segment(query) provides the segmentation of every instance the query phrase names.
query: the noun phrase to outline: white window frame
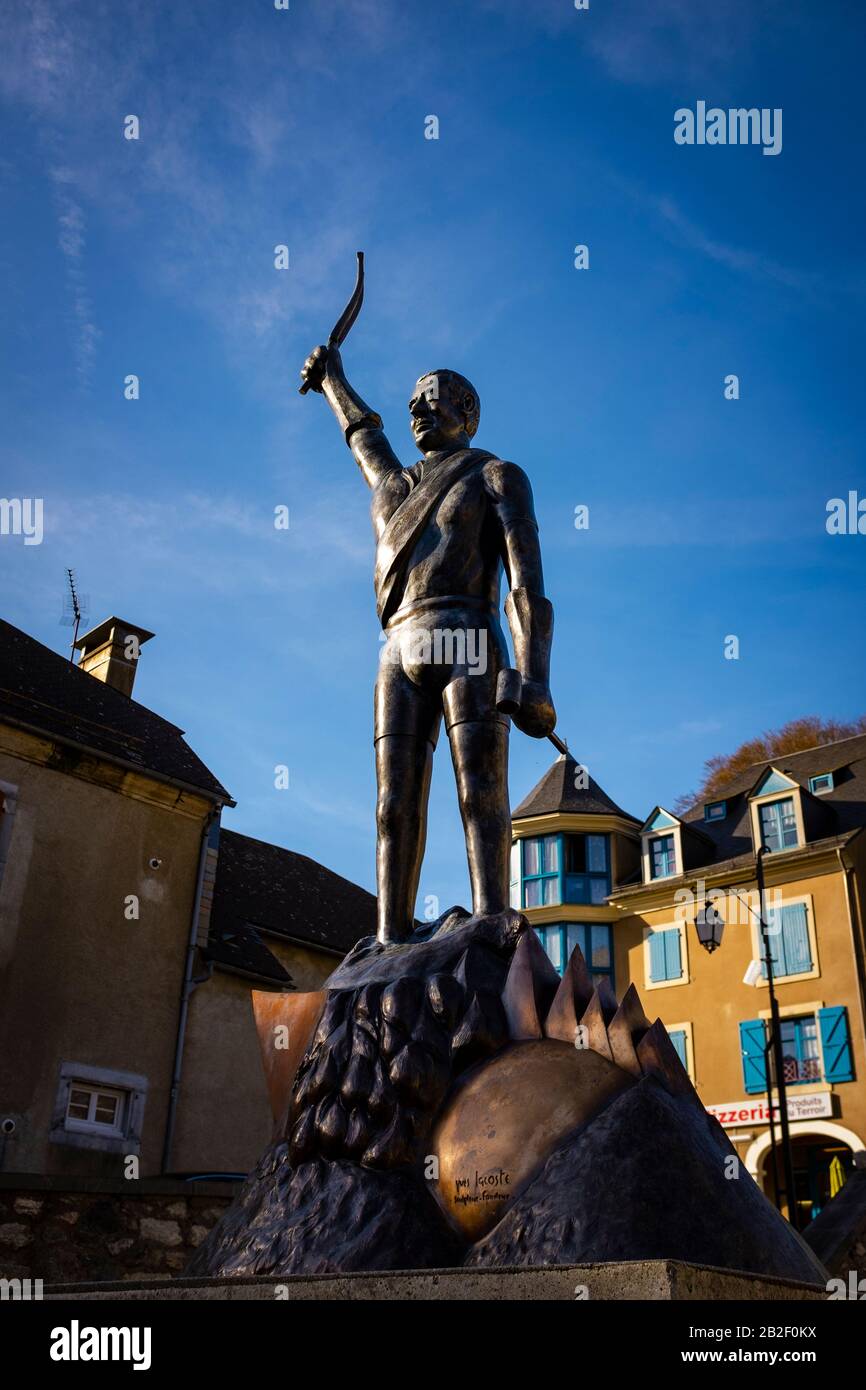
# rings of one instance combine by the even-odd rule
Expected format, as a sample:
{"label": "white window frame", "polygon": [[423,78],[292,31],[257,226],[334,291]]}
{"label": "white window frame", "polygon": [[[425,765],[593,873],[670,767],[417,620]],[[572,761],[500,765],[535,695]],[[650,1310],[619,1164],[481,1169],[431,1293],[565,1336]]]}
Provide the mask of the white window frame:
{"label": "white window frame", "polygon": [[[644,974],[645,990],[653,990],[679,987],[691,983],[688,944],[688,935],[685,922],[675,922],[643,927]],[[659,981],[652,981],[651,974],[650,938],[653,933],[675,929],[680,935],[680,953],[682,974],[678,979]]]}
{"label": "white window frame", "polygon": [[[817,796],[825,796],[833,793],[835,789],[835,781],[833,772],[826,772],[828,773],[817,774],[809,778],[809,789],[812,795]],[[819,787],[814,786],[813,783],[829,778],[829,784]]]}
{"label": "white window frame", "polygon": [[775,860],[787,853],[791,853],[798,849],[802,849],[807,843],[802,805],[802,790],[798,783],[792,783],[790,787],[752,798],[750,802],[750,816],[752,829],[753,845],[756,853],[763,843],[760,808],[766,805],[786,799],[792,800],[797,831],[797,844],[771,852],[770,857]]}
{"label": "white window frame", "polygon": [[[144,1112],[149,1082],[145,1076],[109,1068],[71,1062],[62,1062],[48,1142],[79,1148],[137,1155],[140,1151]],[[92,1092],[121,1093],[122,1116],[119,1128],[74,1119],[68,1115],[70,1092],[75,1086]]]}
{"label": "white window frame", "polygon": [[[791,897],[783,896],[778,903],[773,902],[772,906],[782,908],[801,904],[805,905],[812,966],[811,970],[794,974],[779,975],[774,972],[774,983],[784,984],[819,977],[821,973],[819,960],[813,898],[811,894],[802,894]],[[752,933],[752,960],[763,961],[763,941],[759,924],[754,913],[750,913],[750,922]],[[763,977],[756,982],[756,988],[768,988],[768,980]],[[771,860],[777,856],[771,855]]]}
{"label": "white window frame", "polygon": [[[655,831],[642,833],[642,852],[643,882],[648,885],[662,884],[670,881],[682,875],[684,871],[683,864],[681,826],[677,824],[670,827],[661,828]],[[652,873],[652,841],[668,836],[673,836],[674,846],[674,869],[672,873],[659,877],[654,877]]]}
{"label": "white window frame", "polygon": [[[70,1081],[67,1099],[67,1110],[64,1123],[66,1130],[119,1137],[125,1133],[125,1120],[130,1098],[129,1091],[96,1083],[83,1081],[76,1078]],[[102,1096],[107,1096],[117,1101],[115,1121],[110,1125],[89,1116],[96,1111],[98,1099]],[[69,1114],[74,1090],[87,1094],[89,1115],[87,1119],[82,1119]]]}
{"label": "white window frame", "polygon": [[694,1086],[695,1083],[694,1049],[693,1040],[693,1026],[691,1022],[679,1022],[664,1025],[668,1034],[675,1032],[681,1032],[685,1033],[686,1070]]}
{"label": "white window frame", "polygon": [[[833,1092],[834,1084],[824,1080],[826,1070],[819,1014],[825,1006],[825,1000],[823,999],[778,1005],[780,1019],[805,1017],[814,1015],[816,1020],[818,1049],[820,1069],[820,1079],[806,1083],[811,1092]],[[757,1016],[769,1026],[772,1022],[772,1010],[762,1008]]]}

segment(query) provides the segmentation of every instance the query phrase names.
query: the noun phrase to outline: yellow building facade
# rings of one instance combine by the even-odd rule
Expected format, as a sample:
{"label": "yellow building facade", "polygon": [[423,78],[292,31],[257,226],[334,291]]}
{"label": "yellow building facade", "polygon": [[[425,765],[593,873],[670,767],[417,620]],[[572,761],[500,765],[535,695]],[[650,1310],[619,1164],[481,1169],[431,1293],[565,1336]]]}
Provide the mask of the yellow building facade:
{"label": "yellow building facade", "polygon": [[[743,1162],[770,1197],[774,1194],[774,1162],[766,1094],[770,1007],[758,910],[756,851],[763,846],[765,912],[779,1006],[799,1223],[805,1225],[838,1189],[854,1165],[866,1165],[866,938],[864,934],[866,867],[866,737],[794,753],[749,769],[709,803],[693,806],[682,818],[659,806],[642,823],[618,809],[575,761],[562,756],[514,813],[512,904],[525,911],[559,970],[576,944],[582,948],[593,976],[609,979],[619,998],[633,982],[649,1017],[664,1022],[705,1106],[720,1120]],[[698,929],[707,938],[714,931],[721,944],[710,952],[700,942]]]}

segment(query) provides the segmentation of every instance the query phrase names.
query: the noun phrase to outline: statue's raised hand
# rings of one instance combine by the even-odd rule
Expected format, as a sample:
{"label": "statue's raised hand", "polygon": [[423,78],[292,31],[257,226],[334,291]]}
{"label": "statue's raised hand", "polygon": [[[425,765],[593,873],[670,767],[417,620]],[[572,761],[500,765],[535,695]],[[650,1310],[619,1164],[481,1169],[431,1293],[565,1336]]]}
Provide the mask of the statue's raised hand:
{"label": "statue's raised hand", "polygon": [[302,385],[300,389],[303,395],[310,389],[322,393],[324,379],[328,376],[342,373],[341,357],[337,347],[320,345],[308,357],[301,371]]}
{"label": "statue's raised hand", "polygon": [[301,391],[312,390],[321,393],[323,389],[323,381],[330,364],[329,357],[333,349],[329,350],[326,346],[322,345],[316,347],[306,360],[301,371],[302,386]]}

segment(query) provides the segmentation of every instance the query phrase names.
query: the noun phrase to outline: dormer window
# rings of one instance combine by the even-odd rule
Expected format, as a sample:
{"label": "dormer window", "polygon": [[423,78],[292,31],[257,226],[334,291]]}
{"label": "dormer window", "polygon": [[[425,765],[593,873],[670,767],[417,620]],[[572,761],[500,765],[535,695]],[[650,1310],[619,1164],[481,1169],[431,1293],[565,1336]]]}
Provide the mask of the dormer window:
{"label": "dormer window", "polygon": [[761,832],[761,843],[768,852],[775,852],[795,847],[799,844],[797,821],[793,798],[788,797],[762,804],[758,807]]}
{"label": "dormer window", "polygon": [[799,784],[779,769],[771,766],[761,776],[749,797],[753,843],[756,849],[762,847],[769,852],[777,853],[803,846],[807,840],[802,801],[803,792]]}
{"label": "dormer window", "polygon": [[725,800],[707,803],[704,805],[704,821],[718,821],[726,818],[727,810],[727,804]]}
{"label": "dormer window", "polygon": [[815,795],[825,795],[834,790],[834,777],[832,772],[813,776],[809,780],[809,790]]}
{"label": "dormer window", "polygon": [[682,853],[681,826],[679,820],[661,807],[657,807],[642,827],[642,849],[643,881],[647,883],[677,875],[681,871]]}
{"label": "dormer window", "polygon": [[663,878],[676,874],[676,861],[675,838],[672,833],[652,838],[649,843],[651,875],[653,879]]}

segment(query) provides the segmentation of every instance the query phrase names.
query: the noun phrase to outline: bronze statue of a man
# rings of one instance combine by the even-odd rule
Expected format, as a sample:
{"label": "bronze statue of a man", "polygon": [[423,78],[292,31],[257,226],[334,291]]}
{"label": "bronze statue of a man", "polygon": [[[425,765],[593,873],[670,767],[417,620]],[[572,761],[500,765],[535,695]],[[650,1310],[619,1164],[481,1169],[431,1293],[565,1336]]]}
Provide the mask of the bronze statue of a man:
{"label": "bronze statue of a man", "polygon": [[501,572],[504,565],[510,590],[505,606],[520,677],[511,707],[517,728],[537,738],[551,734],[556,718],[548,683],[553,611],[544,594],[541,556],[530,482],[520,468],[470,444],[479,424],[480,401],[471,383],[455,371],[437,370],[420,378],[409,403],[412,434],[422,457],[408,468],[402,466],[383,432],[381,419],[348,384],[338,347],[316,347],[301,371],[304,386],[324,394],[372,492],[372,516],[377,543],[375,582],[378,613],[386,636],[375,692],[378,937],[384,944],[410,936],[424,847],[433,752],[444,712],[466,840],[474,914],[496,914],[508,906],[511,829],[507,781],[509,716],[497,707],[497,684],[510,662],[499,620]]}

